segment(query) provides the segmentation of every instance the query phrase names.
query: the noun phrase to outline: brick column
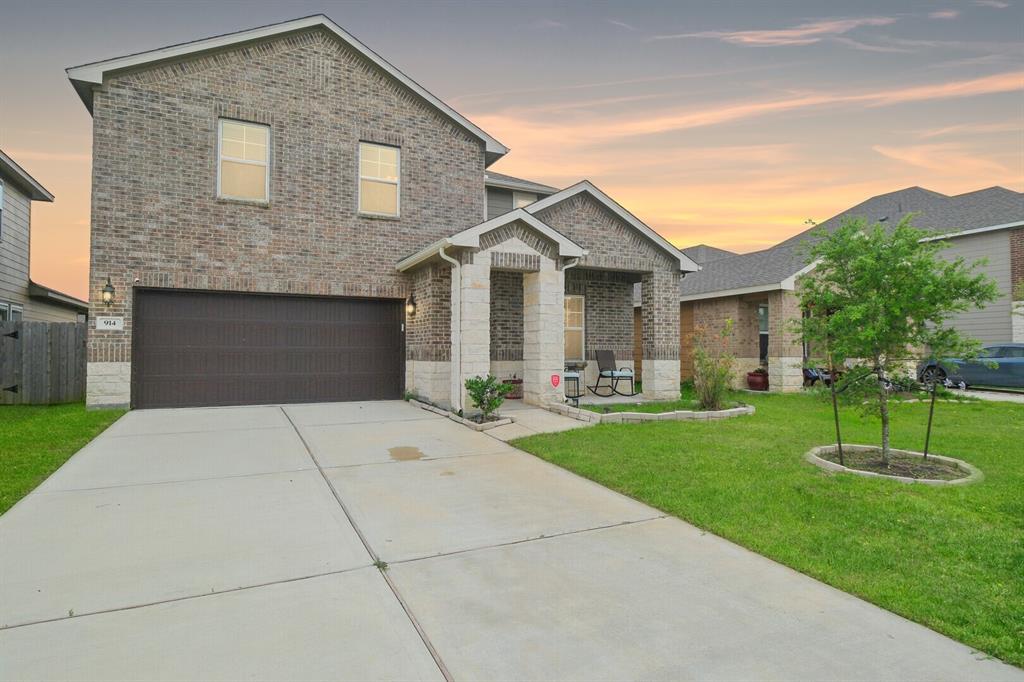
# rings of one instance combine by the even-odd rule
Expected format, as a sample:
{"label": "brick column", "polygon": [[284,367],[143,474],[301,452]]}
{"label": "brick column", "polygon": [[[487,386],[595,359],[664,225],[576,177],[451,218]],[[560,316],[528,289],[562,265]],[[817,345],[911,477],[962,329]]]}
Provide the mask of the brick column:
{"label": "brick column", "polygon": [[680,346],[680,306],[679,273],[675,271],[657,271],[644,274],[642,280],[642,341],[643,357],[642,366],[643,396],[645,400],[674,400],[679,398],[680,368],[679,354]]}
{"label": "brick column", "polygon": [[460,254],[462,263],[457,276],[453,273],[452,282],[452,339],[458,338],[458,343],[452,343],[452,407],[457,410],[461,407],[466,415],[475,411],[465,390],[465,380],[477,376],[486,377],[490,371],[490,254],[485,252]]}
{"label": "brick column", "polygon": [[539,272],[529,272],[523,274],[524,300],[523,329],[523,381],[524,402],[534,404],[563,403],[563,386],[552,387],[551,376],[557,374],[560,378],[564,367],[564,274],[552,259],[542,258]]}
{"label": "brick column", "polygon": [[777,392],[792,392],[801,390],[803,382],[802,368],[803,362],[803,352],[799,334],[793,327],[800,318],[801,312],[796,294],[790,291],[772,291],[768,295],[769,315],[768,366],[769,378],[769,390]]}

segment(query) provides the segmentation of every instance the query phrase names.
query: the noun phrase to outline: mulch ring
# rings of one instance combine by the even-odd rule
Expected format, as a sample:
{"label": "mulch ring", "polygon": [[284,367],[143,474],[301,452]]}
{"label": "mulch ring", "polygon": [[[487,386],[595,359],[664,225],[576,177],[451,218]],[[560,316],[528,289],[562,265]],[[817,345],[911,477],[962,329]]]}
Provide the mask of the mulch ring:
{"label": "mulch ring", "polygon": [[[917,479],[953,480],[967,477],[969,473],[953,463],[931,458],[926,459],[894,453],[890,455],[888,466],[882,461],[881,450],[859,451],[844,451],[844,467],[891,476],[896,476]],[[838,464],[840,455],[835,451],[818,453],[819,458]]]}

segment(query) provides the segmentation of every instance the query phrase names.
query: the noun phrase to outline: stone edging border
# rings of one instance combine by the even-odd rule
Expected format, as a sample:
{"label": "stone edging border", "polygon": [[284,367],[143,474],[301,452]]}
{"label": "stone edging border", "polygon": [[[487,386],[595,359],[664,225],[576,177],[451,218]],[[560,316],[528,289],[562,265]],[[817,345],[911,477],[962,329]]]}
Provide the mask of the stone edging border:
{"label": "stone edging border", "polygon": [[619,412],[599,413],[568,405],[556,405],[543,406],[549,411],[581,421],[592,423],[636,423],[654,421],[710,420],[730,418],[755,414],[755,408],[750,405],[743,405],[739,407],[716,411],[695,411],[681,410],[659,413],[629,412]]}
{"label": "stone edging border", "polygon": [[[961,460],[940,455],[929,454],[928,457],[941,461],[954,464],[962,470],[968,473],[966,477],[951,480],[933,479],[918,479],[901,476],[894,476],[875,472],[852,469],[819,457],[818,455],[837,449],[835,444],[812,448],[804,457],[807,461],[827,471],[848,473],[860,476],[886,479],[904,483],[916,483],[935,486],[952,485],[963,485],[980,481],[985,477],[982,471],[976,467]],[[878,450],[878,446],[871,446],[851,444],[843,444],[844,451],[855,452],[861,452],[869,450]],[[891,449],[892,453],[908,456],[923,457],[923,453],[896,449]]]}
{"label": "stone edging border", "polygon": [[408,402],[420,408],[438,415],[446,417],[454,422],[462,424],[476,431],[485,431],[494,428],[514,423],[514,418],[507,417],[484,423],[478,423],[460,416],[452,412],[425,402],[410,398]]}

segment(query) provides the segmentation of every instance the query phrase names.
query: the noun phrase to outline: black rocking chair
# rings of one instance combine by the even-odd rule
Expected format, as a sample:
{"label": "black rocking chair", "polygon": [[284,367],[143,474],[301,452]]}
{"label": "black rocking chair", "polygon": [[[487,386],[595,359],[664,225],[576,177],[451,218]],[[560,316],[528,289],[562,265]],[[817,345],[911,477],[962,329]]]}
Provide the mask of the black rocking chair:
{"label": "black rocking chair", "polygon": [[[621,370],[617,368],[614,353],[608,350],[602,351],[598,350],[596,354],[598,365],[598,375],[594,385],[587,388],[594,394],[600,397],[610,397],[615,394],[627,397],[631,397],[636,395],[633,370],[627,368]],[[619,383],[628,381],[629,388],[627,393],[619,390]],[[602,385],[602,380],[607,380],[608,384]]]}

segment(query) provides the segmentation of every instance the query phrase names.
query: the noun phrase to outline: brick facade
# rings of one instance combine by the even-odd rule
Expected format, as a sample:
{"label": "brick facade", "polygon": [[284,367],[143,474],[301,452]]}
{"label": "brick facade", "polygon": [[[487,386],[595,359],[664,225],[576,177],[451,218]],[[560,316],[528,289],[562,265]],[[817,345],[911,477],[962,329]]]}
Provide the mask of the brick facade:
{"label": "brick facade", "polygon": [[582,269],[578,267],[566,271],[566,293],[584,296],[585,353],[587,361],[596,361],[596,350],[612,350],[616,355],[617,361],[632,361],[634,357],[633,300],[633,283],[637,276],[631,273]]}
{"label": "brick facade", "polygon": [[1013,300],[1024,300],[1024,293],[1021,289],[1024,285],[1024,227],[1011,230],[1009,235],[1010,247],[1011,279],[1011,288]]}
{"label": "brick facade", "polygon": [[523,272],[516,272],[495,270],[491,274],[491,281],[490,356],[492,361],[521,361],[523,357]]}
{"label": "brick facade", "polygon": [[411,361],[450,361],[451,337],[450,303],[451,297],[451,269],[445,264],[432,264],[415,271],[411,277],[411,292],[415,305],[414,315],[407,316],[406,329],[406,360]]}
{"label": "brick facade", "polygon": [[[90,316],[115,315],[125,318],[124,332],[89,330],[88,362],[129,362],[131,345],[133,285],[277,293],[405,298],[411,289],[408,278],[395,270],[395,262],[438,238],[479,223],[484,213],[484,151],[482,142],[452,122],[324,30],[313,28],[221,52],[116,75],[94,91]],[[218,121],[221,116],[270,125],[271,167],[269,203],[255,204],[216,198]],[[401,219],[371,218],[357,213],[357,159],[360,140],[401,146]],[[108,276],[118,292],[113,307],[100,303],[100,292]]]}

